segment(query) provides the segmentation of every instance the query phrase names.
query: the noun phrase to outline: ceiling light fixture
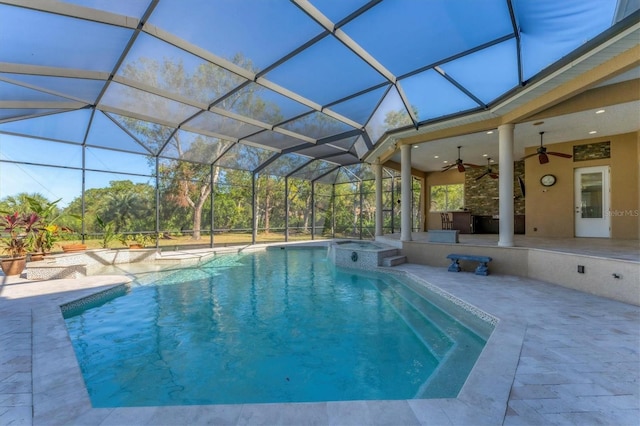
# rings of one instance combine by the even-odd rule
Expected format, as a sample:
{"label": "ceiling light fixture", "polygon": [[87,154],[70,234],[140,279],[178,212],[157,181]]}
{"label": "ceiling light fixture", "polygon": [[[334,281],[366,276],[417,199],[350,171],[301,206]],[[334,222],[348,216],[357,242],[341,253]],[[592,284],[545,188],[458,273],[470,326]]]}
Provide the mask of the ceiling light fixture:
{"label": "ceiling light fixture", "polygon": [[488,154],[484,154],[481,156],[485,157],[488,157]]}
{"label": "ceiling light fixture", "polygon": [[603,109],[601,109],[597,111],[594,113],[599,114],[604,113],[606,111]]}
{"label": "ceiling light fixture", "polygon": [[437,155],[434,156],[435,160],[436,159],[440,157]]}
{"label": "ceiling light fixture", "polygon": [[493,131],[487,131],[486,134],[491,135],[489,134],[493,134]]}
{"label": "ceiling light fixture", "polygon": [[598,132],[594,130],[591,131],[589,131],[589,134],[595,134]]}

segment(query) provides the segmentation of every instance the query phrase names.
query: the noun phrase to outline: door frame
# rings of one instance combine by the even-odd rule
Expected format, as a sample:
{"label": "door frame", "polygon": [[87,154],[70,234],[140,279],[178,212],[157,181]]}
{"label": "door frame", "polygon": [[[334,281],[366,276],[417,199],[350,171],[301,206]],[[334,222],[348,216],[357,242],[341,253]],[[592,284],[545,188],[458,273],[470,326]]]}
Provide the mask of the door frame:
{"label": "door frame", "polygon": [[[611,191],[610,168],[609,164],[602,166],[597,166],[574,168],[574,237],[581,237],[606,238],[611,238],[611,220],[610,213]],[[585,231],[585,224],[580,225],[579,220],[589,220],[589,218],[583,219],[580,217],[582,196],[581,192],[581,175],[587,173],[593,173],[595,172],[602,172],[603,179],[602,184],[603,189],[602,194],[602,222],[599,222],[599,228]],[[592,220],[598,220],[597,217]]]}

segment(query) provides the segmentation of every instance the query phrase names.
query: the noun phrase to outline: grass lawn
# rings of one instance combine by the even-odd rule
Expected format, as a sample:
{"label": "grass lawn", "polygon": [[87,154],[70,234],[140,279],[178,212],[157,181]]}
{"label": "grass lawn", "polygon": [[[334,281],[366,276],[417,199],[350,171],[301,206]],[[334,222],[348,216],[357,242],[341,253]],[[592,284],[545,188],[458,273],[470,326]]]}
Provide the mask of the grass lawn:
{"label": "grass lawn", "polygon": [[[168,250],[174,250],[180,248],[201,248],[210,246],[210,235],[205,235],[196,241],[189,235],[182,236],[170,236],[170,238],[160,238],[159,243],[159,247]],[[227,232],[214,234],[214,247],[242,245],[251,245],[252,237],[251,233],[240,233]],[[269,243],[284,242],[285,238],[283,233],[258,233],[256,243]],[[102,248],[102,240],[97,238],[95,239],[86,239],[83,243],[87,245],[87,249],[95,249]],[[298,241],[311,240],[311,233],[297,233],[289,236],[289,241]],[[77,243],[81,243],[81,240],[66,240],[57,242],[52,252],[62,252],[62,245]],[[125,245],[119,241],[114,241],[109,244],[109,248],[125,248]],[[323,240],[329,237],[317,236],[314,238],[318,240]],[[153,243],[148,247],[154,247]]]}

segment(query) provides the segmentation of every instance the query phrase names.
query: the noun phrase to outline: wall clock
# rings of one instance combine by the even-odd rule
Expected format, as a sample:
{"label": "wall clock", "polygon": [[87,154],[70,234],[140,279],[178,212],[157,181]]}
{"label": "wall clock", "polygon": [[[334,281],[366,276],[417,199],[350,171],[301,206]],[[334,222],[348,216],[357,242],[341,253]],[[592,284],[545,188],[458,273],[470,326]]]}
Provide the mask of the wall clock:
{"label": "wall clock", "polygon": [[540,182],[543,186],[548,187],[552,186],[556,183],[556,179],[555,175],[551,174],[546,174],[541,177]]}

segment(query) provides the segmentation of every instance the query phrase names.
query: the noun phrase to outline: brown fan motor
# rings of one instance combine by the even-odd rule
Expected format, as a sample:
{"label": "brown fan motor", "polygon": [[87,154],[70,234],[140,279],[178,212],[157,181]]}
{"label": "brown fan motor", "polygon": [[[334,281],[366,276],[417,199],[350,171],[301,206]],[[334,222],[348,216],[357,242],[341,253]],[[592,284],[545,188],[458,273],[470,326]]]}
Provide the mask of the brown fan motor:
{"label": "brown fan motor", "polygon": [[540,147],[538,147],[536,152],[525,156],[523,160],[533,156],[538,155],[539,163],[541,164],[545,164],[549,162],[548,155],[552,155],[564,158],[571,158],[573,155],[563,153],[547,151],[547,148],[543,146],[543,136],[544,132],[539,132],[540,136]]}
{"label": "brown fan motor", "polygon": [[476,178],[476,181],[479,180],[484,177],[487,176],[491,177],[492,179],[496,179],[499,177],[498,173],[494,173],[490,165],[491,159],[492,158],[487,158],[487,168],[485,172],[483,174]]}
{"label": "brown fan motor", "polygon": [[465,172],[466,169],[465,166],[470,167],[477,168],[482,167],[477,165],[469,163],[465,163],[461,158],[460,152],[461,146],[458,146],[458,159],[453,163],[443,167],[442,173],[456,166],[459,172]]}

